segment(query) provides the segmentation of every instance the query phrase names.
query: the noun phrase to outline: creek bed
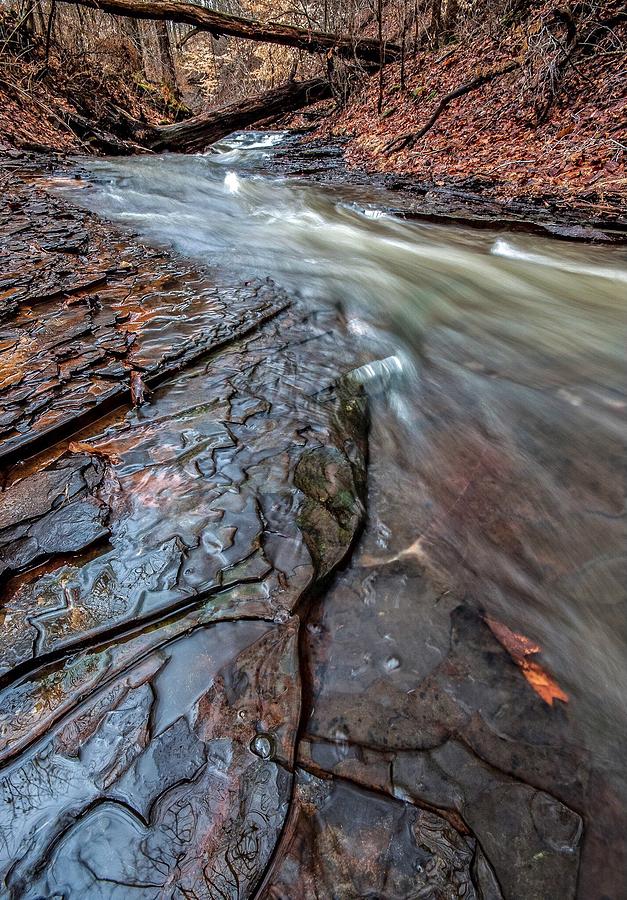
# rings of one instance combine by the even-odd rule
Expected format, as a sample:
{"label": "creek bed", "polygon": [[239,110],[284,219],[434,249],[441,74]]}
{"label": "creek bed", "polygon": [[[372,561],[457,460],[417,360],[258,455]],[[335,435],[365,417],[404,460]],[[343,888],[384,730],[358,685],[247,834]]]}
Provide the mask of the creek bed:
{"label": "creek bed", "polygon": [[[19,209],[3,230],[16,267],[4,329],[7,420],[4,504],[3,733],[7,896],[189,896],[344,897],[550,897],[619,898],[625,882],[625,695],[624,371],[623,360],[627,263],[624,248],[560,242],[525,234],[407,222],[391,213],[399,198],[369,184],[314,184],[310,178],[338,155],[292,157],[298,179],[285,170],[284,135],[249,133],[222,142],[206,155],[79,161],[80,181],[25,179]],[[146,403],[130,407],[132,372],[153,392]],[[27,268],[36,240],[40,270]],[[117,232],[74,204],[116,223]],[[47,241],[31,230],[47,220]]]}

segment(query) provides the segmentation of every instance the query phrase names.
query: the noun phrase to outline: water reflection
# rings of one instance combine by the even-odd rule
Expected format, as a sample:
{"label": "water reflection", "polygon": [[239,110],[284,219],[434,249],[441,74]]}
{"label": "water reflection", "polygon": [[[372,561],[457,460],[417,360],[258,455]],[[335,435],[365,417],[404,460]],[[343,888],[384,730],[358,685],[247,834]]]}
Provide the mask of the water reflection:
{"label": "water reflection", "polygon": [[361,188],[329,189],[261,173],[272,169],[272,144],[283,136],[249,134],[223,141],[206,155],[88,161],[93,190],[77,192],[77,200],[157,241],[237,276],[270,275],[294,294],[343,307],[352,336],[379,362],[360,371],[360,376],[372,389],[379,457],[383,457],[388,503],[376,511],[375,527],[390,537],[381,553],[413,553],[448,589],[471,595],[477,604],[542,645],[544,661],[570,696],[598,757],[613,756],[627,730],[624,703],[627,681],[624,661],[626,564],[622,470],[626,389],[623,356],[627,291],[627,257],[623,249],[564,244],[529,236],[496,234],[405,222],[384,213],[385,196]]}

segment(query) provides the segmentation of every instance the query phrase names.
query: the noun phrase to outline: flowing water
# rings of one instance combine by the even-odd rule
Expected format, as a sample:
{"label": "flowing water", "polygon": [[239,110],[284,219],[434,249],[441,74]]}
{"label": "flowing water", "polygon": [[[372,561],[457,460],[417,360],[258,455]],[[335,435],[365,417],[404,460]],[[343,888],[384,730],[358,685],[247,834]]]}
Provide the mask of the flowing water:
{"label": "flowing water", "polygon": [[251,133],[223,141],[205,155],[148,157],[86,162],[88,187],[71,192],[100,214],[133,228],[149,241],[168,246],[234,278],[269,277],[309,303],[338,306],[366,363],[358,372],[372,394],[373,438],[387,497],[370,523],[377,531],[381,560],[413,552],[445,590],[469,597],[484,611],[542,647],[542,661],[566,696],[598,764],[618,764],[627,729],[624,699],[627,694],[625,588],[627,581],[623,472],[627,381],[623,358],[627,293],[626,249],[561,243],[544,238],[408,222],[386,212],[386,193],[355,187],[324,187],[272,174],[272,148],[283,136]]}

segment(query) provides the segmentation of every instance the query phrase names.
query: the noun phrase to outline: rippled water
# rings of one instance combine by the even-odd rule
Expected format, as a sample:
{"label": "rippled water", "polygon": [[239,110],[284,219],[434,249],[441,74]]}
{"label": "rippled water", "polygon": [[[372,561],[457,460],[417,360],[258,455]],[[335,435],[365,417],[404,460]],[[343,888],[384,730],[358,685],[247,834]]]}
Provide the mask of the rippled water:
{"label": "rippled water", "polygon": [[297,295],[342,308],[350,331],[372,363],[359,371],[373,391],[374,440],[385,463],[387,509],[377,512],[382,560],[405,545],[446,588],[460,593],[542,646],[543,660],[567,694],[599,756],[615,757],[627,731],[624,697],[627,693],[625,590],[627,582],[623,475],[626,393],[624,358],[627,255],[624,249],[562,243],[534,237],[410,223],[385,213],[386,195],[355,188],[326,188],[271,175],[272,146],[282,135],[247,134],[222,142],[206,155],[149,157],[88,162],[90,188],[73,192],[99,213],[128,225],[146,237],[239,277],[270,276]]}

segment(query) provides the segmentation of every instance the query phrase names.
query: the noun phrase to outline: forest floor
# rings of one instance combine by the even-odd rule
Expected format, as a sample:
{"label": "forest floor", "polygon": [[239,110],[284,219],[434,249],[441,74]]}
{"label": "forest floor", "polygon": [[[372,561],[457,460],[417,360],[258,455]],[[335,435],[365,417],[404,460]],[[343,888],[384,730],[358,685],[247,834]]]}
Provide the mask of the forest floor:
{"label": "forest floor", "polygon": [[[623,213],[626,205],[627,96],[624,52],[619,35],[608,30],[607,38],[596,47],[594,55],[579,55],[574,65],[567,66],[561,85],[542,122],[538,124],[541,72],[530,69],[528,53],[519,67],[454,100],[449,104],[426,134],[411,146],[392,153],[386,149],[394,139],[417,132],[428,123],[444,95],[519,58],[521,36],[514,28],[504,34],[479,34],[436,50],[428,50],[407,58],[402,88],[400,62],[384,68],[381,112],[379,106],[379,75],[364,76],[363,84],[343,110],[332,110],[318,122],[315,137],[349,137],[345,152],[348,163],[371,171],[409,175],[419,180],[429,180],[440,186],[455,184],[476,191],[484,191],[503,200],[518,199],[546,200],[607,213]],[[290,120],[294,125],[311,125],[311,111]]]}
{"label": "forest floor", "polygon": [[67,153],[120,152],[121,148],[106,142],[115,136],[110,134],[111,123],[119,125],[118,133],[123,132],[125,118],[129,117],[154,125],[172,122],[184,111],[165,86],[152,84],[135,76],[122,65],[116,75],[88,64],[83,57],[69,54],[52,44],[47,53],[44,44],[23,48],[18,44],[6,46],[0,56],[0,150],[14,149],[41,152]]}

